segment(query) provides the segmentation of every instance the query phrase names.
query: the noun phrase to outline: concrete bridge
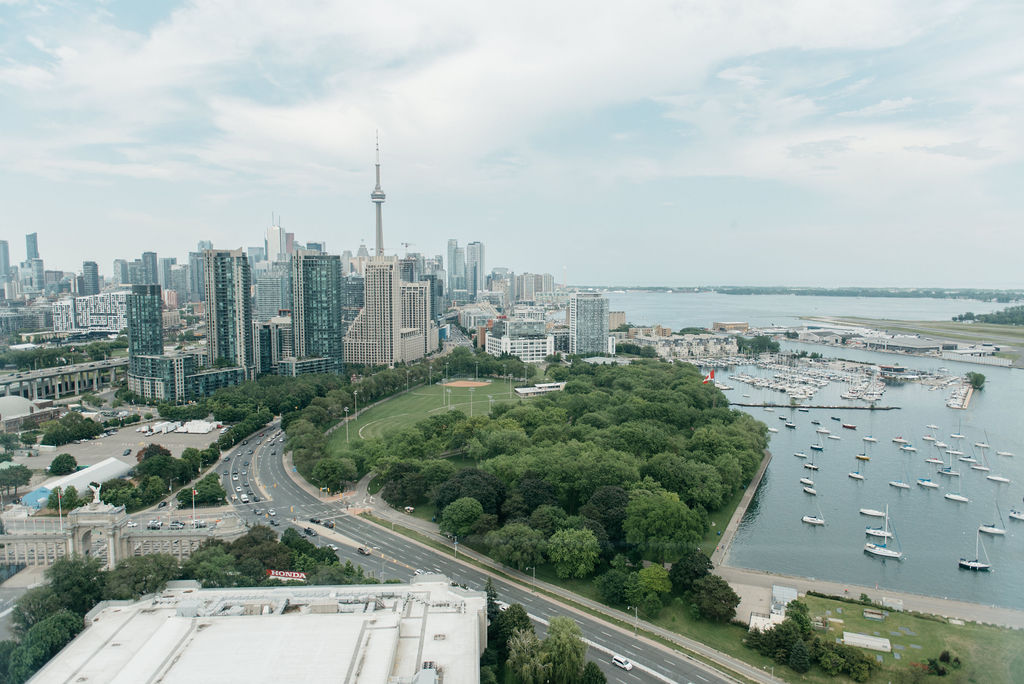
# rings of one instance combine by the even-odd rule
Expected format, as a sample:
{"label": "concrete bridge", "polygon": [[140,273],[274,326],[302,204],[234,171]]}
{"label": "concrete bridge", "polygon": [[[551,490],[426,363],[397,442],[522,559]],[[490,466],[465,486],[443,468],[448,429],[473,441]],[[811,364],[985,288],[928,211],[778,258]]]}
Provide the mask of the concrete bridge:
{"label": "concrete bridge", "polygon": [[34,400],[42,398],[58,399],[67,394],[75,395],[87,391],[97,391],[117,381],[119,376],[123,378],[127,375],[128,361],[127,357],[122,357],[84,363],[12,373],[0,376],[0,395],[15,395]]}
{"label": "concrete bridge", "polygon": [[93,502],[69,512],[63,523],[50,519],[4,519],[4,533],[0,535],[0,563],[30,566],[50,566],[59,558],[75,554],[103,559],[106,570],[112,568],[123,558],[164,552],[183,562],[206,540],[218,538],[228,542],[241,536],[247,530],[240,520],[233,524],[220,524],[209,527],[153,530],[132,526],[123,506],[114,506],[100,502]]}

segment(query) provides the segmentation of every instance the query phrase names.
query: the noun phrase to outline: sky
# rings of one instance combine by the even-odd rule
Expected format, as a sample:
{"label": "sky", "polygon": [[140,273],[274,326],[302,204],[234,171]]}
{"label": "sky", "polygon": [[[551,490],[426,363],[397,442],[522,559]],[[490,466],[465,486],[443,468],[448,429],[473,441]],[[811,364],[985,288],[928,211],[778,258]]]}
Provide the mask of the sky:
{"label": "sky", "polygon": [[113,258],[133,259],[148,249],[181,260],[205,238],[221,249],[260,245],[273,213],[298,241],[323,241],[333,254],[373,242],[374,139],[380,136],[386,250],[443,254],[449,238],[486,244],[486,267],[555,274],[557,281],[597,285],[752,285],[1022,287],[1024,243],[1024,49],[1024,2],[934,0],[643,2],[341,2],[237,0],[0,1],[0,239],[8,240],[14,263],[24,259],[24,233],[37,232],[46,267],[79,271],[83,260],[95,260],[109,277]]}

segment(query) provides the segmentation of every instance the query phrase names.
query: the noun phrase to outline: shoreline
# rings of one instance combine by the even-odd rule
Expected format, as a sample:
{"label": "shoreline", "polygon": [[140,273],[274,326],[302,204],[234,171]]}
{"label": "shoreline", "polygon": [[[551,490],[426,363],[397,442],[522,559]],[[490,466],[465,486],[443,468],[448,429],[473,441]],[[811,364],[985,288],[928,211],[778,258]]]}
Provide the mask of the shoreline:
{"label": "shoreline", "polygon": [[1024,610],[914,593],[876,586],[872,587],[824,579],[779,573],[763,570],[730,565],[729,557],[735,534],[755,494],[772,459],[771,451],[765,450],[765,456],[757,473],[749,484],[711,557],[715,571],[739,591],[746,588],[769,592],[773,584],[784,583],[795,587],[800,595],[810,590],[824,594],[855,599],[866,593],[877,605],[895,600],[902,604],[902,610],[927,614],[1014,629],[1024,629]]}

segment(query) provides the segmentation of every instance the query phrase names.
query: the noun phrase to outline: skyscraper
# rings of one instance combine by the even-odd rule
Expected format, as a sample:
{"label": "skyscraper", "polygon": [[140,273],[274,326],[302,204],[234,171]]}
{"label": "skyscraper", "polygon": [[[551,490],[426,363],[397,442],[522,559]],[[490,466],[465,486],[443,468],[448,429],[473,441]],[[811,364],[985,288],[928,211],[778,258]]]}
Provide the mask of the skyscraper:
{"label": "skyscraper", "polygon": [[112,279],[115,284],[129,284],[129,271],[128,262],[123,259],[115,259],[113,262],[113,270]]}
{"label": "skyscraper", "polygon": [[94,295],[99,293],[100,289],[98,269],[97,263],[93,261],[84,261],[82,268],[82,286],[80,294],[85,295]]}
{"label": "skyscraper", "polygon": [[170,275],[171,267],[177,263],[176,257],[171,257],[169,258],[160,258],[158,261],[159,267],[158,282],[164,290],[170,289]]}
{"label": "skyscraper", "polygon": [[0,240],[0,279],[6,279],[10,272],[10,263],[9,246],[7,240]]}
{"label": "skyscraper", "polygon": [[[436,335],[431,347],[432,316],[430,302],[430,282],[402,282],[401,287],[401,334],[403,342],[402,360],[412,360],[423,356],[435,350],[437,346]],[[415,329],[415,335],[409,333]]]}
{"label": "skyscraper", "polygon": [[276,222],[266,229],[265,244],[265,253],[267,261],[272,263],[286,260],[287,254],[285,240],[285,232]]}
{"label": "skyscraper", "polygon": [[143,252],[142,257],[142,263],[143,269],[142,278],[143,276],[142,284],[159,284],[158,260],[156,252]]}
{"label": "skyscraper", "polygon": [[584,292],[575,292],[570,296],[567,315],[570,339],[569,352],[573,354],[581,354],[604,353],[608,351],[609,327],[609,300],[598,293]]}
{"label": "skyscraper", "polygon": [[291,274],[293,294],[292,303],[293,354],[298,358],[318,357],[333,361],[333,365],[340,371],[343,354],[343,334],[341,300],[341,265],[339,256],[323,254],[313,250],[298,250],[292,258]]}
{"label": "skyscraper", "polygon": [[397,257],[376,256],[371,258],[364,268],[364,303],[362,309],[349,328],[344,341],[344,358],[346,362],[371,366],[382,365],[392,365],[402,360],[400,355],[401,289]]}
{"label": "skyscraper", "polygon": [[281,310],[289,309],[292,305],[292,296],[290,272],[285,263],[278,262],[275,266],[255,277],[255,303],[254,320],[265,321],[280,315]]}
{"label": "skyscraper", "polygon": [[26,261],[39,258],[38,241],[37,233],[33,232],[26,235]]}
{"label": "skyscraper", "polygon": [[449,239],[447,243],[447,269],[448,277],[447,288],[449,292],[452,290],[456,289],[454,279],[456,275],[455,263],[456,257],[456,252],[458,248],[458,241],[455,239]]}
{"label": "skyscraper", "polygon": [[484,260],[484,247],[483,243],[476,241],[467,244],[465,255],[465,278],[466,282],[465,287],[469,292],[471,297],[475,298],[478,292],[484,290],[485,273]]}
{"label": "skyscraper", "polygon": [[189,252],[189,298],[193,301],[205,301],[204,259],[202,250],[195,252]]}
{"label": "skyscraper", "polygon": [[137,356],[148,355],[152,356],[163,354],[162,295],[160,285],[132,285],[131,293],[127,298],[128,347],[130,360]]}
{"label": "skyscraper", "polygon": [[205,309],[208,362],[211,366],[224,362],[249,369],[253,358],[253,334],[250,292],[251,278],[248,259],[242,249],[230,250],[208,250],[204,252]]}

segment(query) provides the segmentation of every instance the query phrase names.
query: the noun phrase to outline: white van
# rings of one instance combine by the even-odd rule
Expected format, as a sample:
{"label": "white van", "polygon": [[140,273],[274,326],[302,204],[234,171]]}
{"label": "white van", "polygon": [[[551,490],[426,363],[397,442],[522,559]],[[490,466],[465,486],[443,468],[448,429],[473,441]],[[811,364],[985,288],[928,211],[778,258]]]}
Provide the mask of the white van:
{"label": "white van", "polygon": [[633,664],[627,659],[619,655],[613,655],[612,660],[613,665],[614,665],[628,671],[633,668]]}
{"label": "white van", "polygon": [[242,494],[240,498],[240,502],[244,504],[249,503],[249,498],[247,494]]}

